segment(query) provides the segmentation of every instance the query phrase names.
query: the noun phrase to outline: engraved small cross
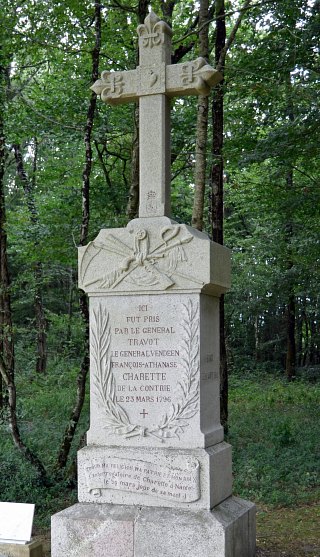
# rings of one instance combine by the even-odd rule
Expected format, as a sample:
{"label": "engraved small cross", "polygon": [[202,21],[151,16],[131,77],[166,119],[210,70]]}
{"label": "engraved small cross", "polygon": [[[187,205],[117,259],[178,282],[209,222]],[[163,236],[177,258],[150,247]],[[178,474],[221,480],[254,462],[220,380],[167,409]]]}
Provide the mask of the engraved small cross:
{"label": "engraved small cross", "polygon": [[[171,65],[171,43],[172,29],[152,12],[146,18],[143,24],[138,26],[137,31],[139,38],[139,67],[135,70],[111,73],[103,72],[101,78],[95,82],[92,88],[95,93],[100,95],[103,101],[110,104],[120,104],[132,101],[139,101],[139,142],[140,160],[139,179],[140,183],[139,194],[140,198],[139,211],[139,217],[153,217],[170,216],[170,165],[171,161],[170,144],[170,98],[175,96],[194,95],[208,95],[211,87],[222,79],[222,75],[207,64],[205,58],[199,58],[194,61]],[[152,192],[152,202],[149,201]]]}
{"label": "engraved small cross", "polygon": [[139,414],[143,416],[143,417],[144,419],[147,414],[148,416],[148,414],[145,410],[145,409],[142,410],[144,411]]}

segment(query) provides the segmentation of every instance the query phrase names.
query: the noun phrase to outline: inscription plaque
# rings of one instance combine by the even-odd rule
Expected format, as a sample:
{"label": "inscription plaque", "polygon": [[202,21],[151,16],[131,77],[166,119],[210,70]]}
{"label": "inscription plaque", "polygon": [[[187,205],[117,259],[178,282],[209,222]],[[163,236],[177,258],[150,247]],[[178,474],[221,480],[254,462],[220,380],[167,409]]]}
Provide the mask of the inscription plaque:
{"label": "inscription plaque", "polygon": [[178,500],[184,502],[192,502],[198,500],[200,496],[200,488],[199,463],[197,459],[189,457],[186,461],[186,467],[183,469],[160,465],[154,463],[137,460],[111,457],[94,457],[91,462],[86,465],[85,472],[88,492],[93,495],[98,499],[101,495],[102,490],[107,489],[119,490],[146,494],[169,500]]}
{"label": "inscription plaque", "polygon": [[104,428],[108,434],[113,434],[127,439],[138,436],[155,438],[162,442],[170,438],[180,438],[189,427],[189,421],[199,412],[199,305],[190,299],[182,302],[179,296],[173,296],[172,312],[164,314],[162,301],[159,297],[145,296],[128,308],[126,300],[119,297],[115,308],[111,303],[104,306],[97,302],[92,310],[91,345],[91,353],[93,368],[93,394],[99,407],[104,411]]}

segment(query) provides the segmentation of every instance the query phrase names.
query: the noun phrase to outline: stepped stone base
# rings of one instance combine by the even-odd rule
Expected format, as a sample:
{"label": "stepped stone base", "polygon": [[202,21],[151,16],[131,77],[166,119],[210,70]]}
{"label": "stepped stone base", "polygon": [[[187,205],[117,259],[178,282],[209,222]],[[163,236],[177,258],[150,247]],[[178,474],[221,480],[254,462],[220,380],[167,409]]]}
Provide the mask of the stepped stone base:
{"label": "stepped stone base", "polygon": [[211,511],[202,510],[194,512],[175,509],[89,503],[80,503],[52,516],[52,557],[186,557],[255,557],[255,506],[250,502],[231,496]]}
{"label": "stepped stone base", "polygon": [[43,552],[42,543],[38,541],[32,541],[27,544],[16,544],[0,543],[0,557],[43,557]]}

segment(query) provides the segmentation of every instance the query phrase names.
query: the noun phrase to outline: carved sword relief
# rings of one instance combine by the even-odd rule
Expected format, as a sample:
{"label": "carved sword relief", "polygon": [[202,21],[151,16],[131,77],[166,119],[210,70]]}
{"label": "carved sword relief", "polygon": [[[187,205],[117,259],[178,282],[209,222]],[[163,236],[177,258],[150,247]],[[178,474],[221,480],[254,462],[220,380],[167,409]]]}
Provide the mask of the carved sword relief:
{"label": "carved sword relief", "polygon": [[[150,247],[150,234],[146,229],[140,228],[134,232],[133,241],[133,246],[128,245],[110,233],[103,243],[96,240],[89,243],[83,255],[80,268],[81,279],[85,289],[93,285],[99,289],[114,289],[125,280],[132,285],[142,288],[146,288],[155,286],[164,291],[175,284],[175,277],[187,278],[196,283],[200,282],[184,275],[178,270],[181,263],[187,261],[187,257],[184,246],[193,240],[193,236],[187,232],[179,225],[163,227],[159,233],[159,240],[155,247]],[[102,251],[116,254],[122,258],[118,265],[106,273],[94,278],[87,278],[89,273],[91,264]]]}

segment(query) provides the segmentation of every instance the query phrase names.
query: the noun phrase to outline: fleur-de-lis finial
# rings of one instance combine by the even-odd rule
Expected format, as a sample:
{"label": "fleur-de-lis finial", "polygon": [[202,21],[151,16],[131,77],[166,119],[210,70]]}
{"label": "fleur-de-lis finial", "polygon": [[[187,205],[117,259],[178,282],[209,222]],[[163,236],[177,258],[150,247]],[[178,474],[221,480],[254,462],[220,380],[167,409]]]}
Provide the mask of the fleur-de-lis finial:
{"label": "fleur-de-lis finial", "polygon": [[169,26],[163,21],[152,11],[145,17],[144,24],[138,25],[137,32],[140,38],[140,42],[143,47],[147,48],[151,48],[154,46],[158,46],[164,42],[163,34],[167,33],[171,38],[172,32]]}
{"label": "fleur-de-lis finial", "polygon": [[160,18],[151,10],[144,20],[144,24],[151,30],[152,30],[156,23],[160,21]]}

